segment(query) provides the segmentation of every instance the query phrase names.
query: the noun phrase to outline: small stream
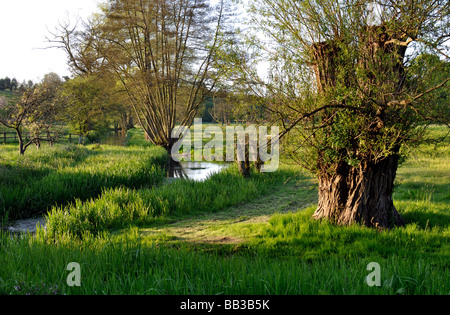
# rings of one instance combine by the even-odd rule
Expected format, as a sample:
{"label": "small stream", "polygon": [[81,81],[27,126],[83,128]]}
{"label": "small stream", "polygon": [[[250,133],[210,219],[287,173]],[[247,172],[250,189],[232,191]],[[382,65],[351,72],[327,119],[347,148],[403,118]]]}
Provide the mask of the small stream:
{"label": "small stream", "polygon": [[16,221],[11,225],[3,228],[3,230],[9,233],[14,234],[21,234],[26,233],[28,232],[33,234],[35,233],[37,229],[37,225],[39,224],[42,226],[46,225],[45,224],[45,218],[41,217],[37,218],[34,218],[22,220],[18,220]]}
{"label": "small stream", "polygon": [[[182,162],[168,170],[168,183],[174,180],[187,179],[191,179],[195,181],[204,181],[211,175],[221,171],[228,166],[225,164],[219,164],[207,162]],[[35,233],[37,229],[36,227],[38,223],[44,226],[45,220],[43,217],[15,221],[12,225],[3,228],[3,230],[13,234],[20,234],[29,232],[31,233]],[[123,136],[117,135],[113,135],[100,142],[102,144],[125,146],[126,141]]]}
{"label": "small stream", "polygon": [[196,181],[203,181],[207,179],[211,175],[219,172],[228,166],[225,164],[220,164],[208,162],[182,162],[178,165],[173,167],[173,169],[169,170],[168,175],[168,179],[190,179]]}

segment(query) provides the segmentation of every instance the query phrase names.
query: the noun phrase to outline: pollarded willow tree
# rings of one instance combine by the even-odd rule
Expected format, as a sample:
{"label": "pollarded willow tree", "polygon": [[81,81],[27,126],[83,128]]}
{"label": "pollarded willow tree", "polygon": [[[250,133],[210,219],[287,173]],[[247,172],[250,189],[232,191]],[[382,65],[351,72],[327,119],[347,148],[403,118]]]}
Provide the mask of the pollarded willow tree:
{"label": "pollarded willow tree", "polygon": [[96,16],[88,23],[83,23],[83,29],[71,28],[68,24],[63,25],[52,41],[67,52],[73,69],[81,75],[92,72],[105,71],[115,74],[128,95],[139,123],[144,129],[149,140],[156,145],[163,146],[170,152],[173,145],[178,139],[172,139],[171,134],[176,123],[190,127],[199,109],[226,69],[222,67],[217,67],[217,50],[228,33],[224,25],[231,12],[224,0],[216,1],[217,5],[212,6],[206,0],[110,0],[102,5],[102,13]]}
{"label": "pollarded willow tree", "polygon": [[93,16],[89,22],[79,23],[73,27],[68,23],[62,24],[48,41],[65,50],[69,58],[69,64],[76,75],[85,76],[104,72],[114,74],[128,95],[128,100],[132,105],[136,117],[151,142],[165,148],[170,152],[173,145],[178,139],[173,139],[171,135],[176,123],[190,128],[199,109],[216,85],[218,81],[228,69],[218,63],[218,49],[231,34],[227,21],[233,14],[231,7],[225,0],[214,1],[215,5],[205,0],[109,0],[101,5],[102,13]]}
{"label": "pollarded willow tree", "polygon": [[[374,1],[352,0],[256,0],[251,5],[257,31],[264,33],[268,40],[255,43],[267,55],[271,65],[267,81],[255,77],[252,81],[253,90],[262,94],[268,99],[268,109],[283,128],[284,147],[294,159],[316,174],[319,184],[319,203],[314,215],[315,219],[328,219],[342,226],[358,222],[367,226],[382,228],[405,224],[393,203],[394,181],[403,147],[418,140],[430,123],[448,123],[449,102],[431,102],[437,89],[448,89],[450,81],[449,67],[436,67],[427,71],[437,71],[441,80],[432,86],[427,82],[420,82],[421,73],[411,75],[410,66],[423,50],[441,55],[441,64],[448,64],[449,58],[445,44],[449,37],[449,7],[447,1],[427,0],[384,0]],[[250,77],[252,73],[244,69]]]}

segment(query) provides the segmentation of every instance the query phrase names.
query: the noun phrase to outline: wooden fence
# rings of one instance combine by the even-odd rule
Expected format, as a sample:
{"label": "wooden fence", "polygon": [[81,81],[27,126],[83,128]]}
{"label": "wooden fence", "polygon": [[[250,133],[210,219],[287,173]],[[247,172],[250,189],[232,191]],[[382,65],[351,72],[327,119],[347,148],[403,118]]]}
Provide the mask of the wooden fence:
{"label": "wooden fence", "polygon": [[[76,134],[66,133],[62,134],[54,135],[49,135],[55,140],[53,141],[59,143],[63,142],[74,143],[78,143],[80,135]],[[19,142],[17,134],[14,132],[0,132],[0,143],[6,144],[7,143],[17,143]],[[25,142],[28,142],[30,138],[26,133],[23,137]],[[43,139],[48,139],[48,135],[46,134],[42,134],[39,136]]]}

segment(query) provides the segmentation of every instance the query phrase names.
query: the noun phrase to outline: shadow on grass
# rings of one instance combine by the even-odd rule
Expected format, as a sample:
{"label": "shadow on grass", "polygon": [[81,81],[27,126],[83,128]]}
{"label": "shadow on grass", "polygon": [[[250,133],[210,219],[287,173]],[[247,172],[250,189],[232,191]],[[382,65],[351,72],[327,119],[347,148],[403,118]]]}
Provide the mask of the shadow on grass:
{"label": "shadow on grass", "polygon": [[316,184],[309,178],[301,175],[289,178],[284,184],[279,184],[255,199],[239,203],[220,211],[203,213],[198,213],[175,217],[169,222],[153,226],[141,227],[140,232],[142,236],[166,242],[189,243],[193,245],[208,246],[232,244],[241,244],[251,237],[260,233],[262,227],[269,221],[271,216],[277,214],[295,213],[317,202]]}
{"label": "shadow on grass", "polygon": [[417,224],[420,228],[424,229],[430,229],[434,227],[440,227],[446,229],[450,227],[450,214],[430,212],[426,212],[422,210],[412,210],[402,214],[402,216],[405,220],[407,224]]}
{"label": "shadow on grass", "polygon": [[450,201],[450,184],[431,184],[417,182],[419,183],[406,183],[400,186],[396,191],[394,195],[394,203],[396,207],[400,212],[407,224],[416,224],[423,229],[437,227],[448,228],[450,225],[450,213],[448,210],[448,205]]}

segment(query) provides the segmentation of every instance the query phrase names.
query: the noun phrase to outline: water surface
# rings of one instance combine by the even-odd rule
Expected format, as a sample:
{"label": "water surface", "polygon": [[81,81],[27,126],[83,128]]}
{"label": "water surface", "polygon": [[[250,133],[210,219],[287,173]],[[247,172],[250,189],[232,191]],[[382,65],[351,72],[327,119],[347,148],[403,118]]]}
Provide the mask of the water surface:
{"label": "water surface", "polygon": [[209,176],[213,174],[218,173],[227,167],[227,165],[222,163],[222,164],[213,163],[209,162],[182,162],[178,164],[180,165],[175,166],[173,174],[169,174],[168,178],[175,178],[180,179],[184,178],[187,179],[191,179],[195,181],[202,181],[206,180]]}

